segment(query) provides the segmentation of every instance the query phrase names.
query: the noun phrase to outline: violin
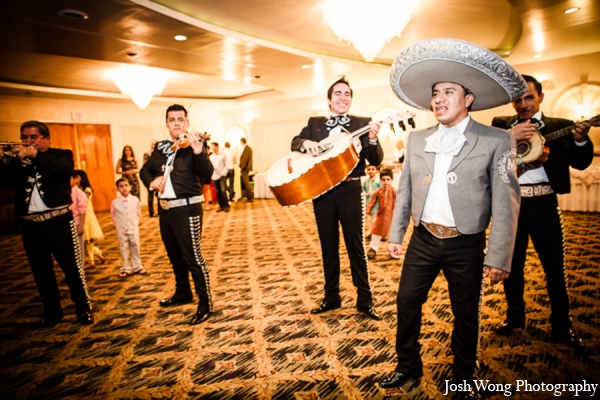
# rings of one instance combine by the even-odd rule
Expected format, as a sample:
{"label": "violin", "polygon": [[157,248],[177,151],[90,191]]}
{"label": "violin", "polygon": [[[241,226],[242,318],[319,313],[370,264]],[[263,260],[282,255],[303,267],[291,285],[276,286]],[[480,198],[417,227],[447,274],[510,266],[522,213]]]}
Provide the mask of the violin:
{"label": "violin", "polygon": [[190,146],[188,135],[192,134],[197,136],[198,140],[204,142],[204,149],[208,148],[208,143],[211,139],[210,135],[205,132],[204,134],[200,133],[192,132],[194,133],[182,133],[179,137],[171,147],[172,152],[178,149],[186,148]]}

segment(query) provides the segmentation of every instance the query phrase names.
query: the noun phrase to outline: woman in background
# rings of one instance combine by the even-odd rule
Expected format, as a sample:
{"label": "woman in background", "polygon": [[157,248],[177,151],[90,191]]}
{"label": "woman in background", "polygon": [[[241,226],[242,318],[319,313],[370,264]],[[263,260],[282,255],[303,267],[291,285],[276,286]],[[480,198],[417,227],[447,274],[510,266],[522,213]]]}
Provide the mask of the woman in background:
{"label": "woman in background", "polygon": [[139,198],[140,198],[139,187],[139,181],[137,175],[139,171],[133,150],[131,146],[127,145],[123,147],[122,156],[118,161],[116,168],[116,173],[121,174],[123,178],[127,179],[131,186],[131,194]]}
{"label": "woman in background", "polygon": [[87,195],[87,211],[85,215],[84,234],[85,246],[89,260],[89,265],[94,266],[95,264],[95,256],[99,258],[99,263],[103,264],[106,260],[101,250],[95,246],[95,242],[100,241],[104,238],[101,228],[94,211],[92,201],[93,190],[86,172],[82,170],[75,170],[75,174],[79,177],[78,186]]}

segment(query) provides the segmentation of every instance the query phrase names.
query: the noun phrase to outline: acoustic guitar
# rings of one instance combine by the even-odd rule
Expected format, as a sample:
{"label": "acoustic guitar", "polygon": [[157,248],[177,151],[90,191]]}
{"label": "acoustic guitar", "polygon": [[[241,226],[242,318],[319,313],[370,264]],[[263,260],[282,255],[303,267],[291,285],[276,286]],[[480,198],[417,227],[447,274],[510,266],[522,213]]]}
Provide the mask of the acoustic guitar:
{"label": "acoustic guitar", "polygon": [[[345,180],[357,165],[360,157],[359,153],[353,144],[354,140],[369,132],[370,126],[368,125],[353,132],[341,132],[330,136],[318,142],[324,146],[317,155],[299,152],[292,152],[275,162],[266,172],[265,180],[278,202],[283,206],[295,206],[311,200],[327,192]],[[398,121],[401,128],[406,129],[404,123],[405,119],[414,128],[414,114],[408,112],[402,115],[393,116],[378,122],[392,124]]]}
{"label": "acoustic guitar", "polygon": [[[524,171],[539,168],[545,163],[549,155],[549,148],[544,144],[569,134],[576,126],[572,125],[546,135],[543,135],[537,131],[533,135],[530,139],[517,140],[517,169],[518,175],[521,175]],[[589,120],[590,125],[595,127],[600,126],[600,113]]]}

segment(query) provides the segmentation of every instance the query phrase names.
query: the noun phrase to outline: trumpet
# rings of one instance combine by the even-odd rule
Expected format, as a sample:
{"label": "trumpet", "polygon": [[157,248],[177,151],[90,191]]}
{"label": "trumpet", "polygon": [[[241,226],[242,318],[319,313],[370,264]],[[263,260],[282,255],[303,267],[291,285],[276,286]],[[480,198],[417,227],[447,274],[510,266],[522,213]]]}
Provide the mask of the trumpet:
{"label": "trumpet", "polygon": [[[20,146],[30,148],[34,147],[27,143],[22,143],[10,141],[0,141],[0,156],[4,157],[5,156],[16,158],[20,153],[13,148],[16,146]],[[22,162],[26,164],[31,164],[31,159],[23,159]]]}

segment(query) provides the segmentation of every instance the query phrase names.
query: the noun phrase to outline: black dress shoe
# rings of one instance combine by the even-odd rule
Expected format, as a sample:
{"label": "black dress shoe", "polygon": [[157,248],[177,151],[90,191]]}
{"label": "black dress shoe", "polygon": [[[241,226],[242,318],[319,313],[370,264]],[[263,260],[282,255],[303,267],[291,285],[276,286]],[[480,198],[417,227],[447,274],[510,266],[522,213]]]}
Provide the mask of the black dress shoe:
{"label": "black dress shoe", "polygon": [[372,305],[368,309],[364,310],[359,310],[359,312],[372,319],[377,321],[381,320],[380,314],[379,316]]}
{"label": "black dress shoe", "polygon": [[158,304],[162,307],[167,307],[191,303],[194,299],[191,297],[183,297],[173,296],[173,297],[166,299],[161,300]]}
{"label": "black dress shoe", "polygon": [[495,332],[500,335],[507,336],[513,333],[517,329],[524,329],[525,325],[524,321],[518,321],[512,318],[508,318],[501,324],[495,328]]}
{"label": "black dress shoe", "polygon": [[576,336],[572,329],[566,329],[562,330],[552,330],[551,341],[555,343],[560,343],[567,344],[575,350],[579,352],[584,350],[585,346],[581,338]]}
{"label": "black dress shoe", "polygon": [[318,308],[311,310],[311,314],[318,314],[337,309],[341,308],[341,304],[332,304],[325,301],[323,301]]}
{"label": "black dress shoe", "polygon": [[408,382],[417,382],[423,376],[423,372],[420,371],[415,373],[409,374],[399,372],[395,372],[389,379],[380,382],[380,387],[384,389],[388,389],[395,388],[403,386]]}
{"label": "black dress shoe", "polygon": [[196,325],[201,323],[205,321],[209,318],[211,312],[197,311],[195,315],[192,318],[189,323],[191,325]]}
{"label": "black dress shoe", "polygon": [[32,327],[33,330],[41,329],[42,328],[55,326],[63,317],[63,316],[62,312],[61,314],[50,316],[43,315],[41,319],[33,324]]}
{"label": "black dress shoe", "polygon": [[92,314],[91,311],[84,311],[86,312],[78,313],[77,318],[78,322],[82,324],[83,325],[90,325],[94,323],[94,319]]}

